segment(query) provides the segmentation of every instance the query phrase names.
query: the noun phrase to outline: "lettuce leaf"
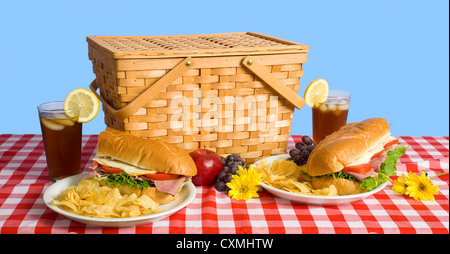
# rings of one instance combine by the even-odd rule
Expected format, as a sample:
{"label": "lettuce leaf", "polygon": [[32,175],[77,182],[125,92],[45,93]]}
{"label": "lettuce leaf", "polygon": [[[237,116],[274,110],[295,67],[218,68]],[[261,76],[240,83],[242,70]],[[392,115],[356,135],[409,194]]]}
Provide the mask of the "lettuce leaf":
{"label": "lettuce leaf", "polygon": [[380,166],[380,172],[378,172],[378,182],[376,177],[369,177],[360,182],[360,186],[362,189],[366,188],[370,191],[382,184],[389,181],[390,179],[389,177],[396,174],[396,166],[398,159],[402,157],[406,152],[409,147],[407,147],[400,145],[392,151],[387,152],[387,157],[384,162]]}
{"label": "lettuce leaf", "polygon": [[126,183],[129,187],[133,188],[146,189],[150,187],[154,187],[154,185],[148,181],[144,180],[142,181],[134,179],[131,176],[124,172],[119,173],[121,174],[112,174],[108,175],[108,176],[105,183],[109,185],[113,185],[117,187],[121,186]]}
{"label": "lettuce leaf", "polygon": [[327,174],[331,176],[335,179],[341,178],[352,181],[358,181],[357,178],[351,175],[341,171],[340,171],[333,173],[329,174]]}
{"label": "lettuce leaf", "polygon": [[396,165],[398,161],[398,159],[402,157],[406,152],[406,151],[409,147],[410,146],[406,147],[401,145],[392,151],[387,152],[387,156],[386,160],[382,163],[380,167],[381,171],[382,172],[389,176],[395,175],[396,173]]}
{"label": "lettuce leaf", "polygon": [[[391,180],[389,177],[396,174],[396,166],[398,159],[402,157],[406,152],[409,147],[410,146],[406,147],[401,145],[391,151],[387,153],[387,157],[384,162],[380,166],[380,172],[378,172],[378,177],[369,177],[364,179],[360,181],[351,175],[341,171],[325,175],[327,176],[331,176],[335,179],[342,178],[348,180],[355,181],[360,183],[360,189],[368,189],[369,192],[374,189],[380,185]],[[314,178],[306,173],[306,172],[302,171],[302,174],[309,179]],[[317,179],[323,176],[313,176]]]}

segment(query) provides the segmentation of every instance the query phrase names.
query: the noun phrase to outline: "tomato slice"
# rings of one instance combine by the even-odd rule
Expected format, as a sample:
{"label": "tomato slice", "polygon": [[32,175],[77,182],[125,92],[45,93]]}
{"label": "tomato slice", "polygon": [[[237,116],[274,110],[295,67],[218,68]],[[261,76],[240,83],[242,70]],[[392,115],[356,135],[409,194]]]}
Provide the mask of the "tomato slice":
{"label": "tomato slice", "polygon": [[395,140],[390,141],[384,145],[384,148],[386,148],[397,143],[398,143],[398,139],[393,139]]}
{"label": "tomato slice", "polygon": [[158,173],[146,174],[145,173],[145,177],[151,180],[174,180],[178,178],[180,176],[176,174],[169,174],[157,172]]}
{"label": "tomato slice", "polygon": [[385,150],[382,150],[374,154],[371,158],[371,160],[381,155],[384,151]]}
{"label": "tomato slice", "polygon": [[101,165],[102,169],[103,170],[109,173],[114,174],[120,174],[123,170],[119,168],[112,167],[105,165]]}
{"label": "tomato slice", "polygon": [[364,164],[348,166],[344,167],[342,171],[345,172],[351,172],[359,174],[365,174],[369,172],[372,168],[371,164],[369,163],[364,163]]}
{"label": "tomato slice", "polygon": [[[393,139],[395,140],[390,141],[383,146],[384,148],[385,149],[390,146],[394,145],[394,144],[398,143],[398,139]],[[384,150],[382,150],[374,154],[371,158],[372,159],[376,158],[377,157],[382,154]]]}

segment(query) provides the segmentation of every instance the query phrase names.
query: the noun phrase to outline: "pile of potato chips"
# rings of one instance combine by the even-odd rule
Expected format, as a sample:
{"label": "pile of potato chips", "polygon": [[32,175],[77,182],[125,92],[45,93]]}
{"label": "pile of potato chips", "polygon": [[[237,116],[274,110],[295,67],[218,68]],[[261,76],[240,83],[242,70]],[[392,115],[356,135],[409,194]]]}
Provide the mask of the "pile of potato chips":
{"label": "pile of potato chips", "polygon": [[51,201],[52,204],[74,214],[99,218],[108,218],[131,217],[153,214],[161,211],[158,207],[159,205],[146,195],[141,195],[139,198],[136,194],[126,195],[121,195],[118,188],[106,186],[100,186],[99,182],[95,180],[83,180],[76,186],[71,186],[59,195],[56,199]]}
{"label": "pile of potato chips", "polygon": [[314,189],[310,183],[308,178],[303,176],[302,172],[302,167],[306,167],[306,165],[300,166],[296,165],[293,161],[288,161],[284,159],[277,160],[273,161],[271,165],[267,163],[266,159],[262,159],[259,163],[256,168],[258,172],[263,174],[262,182],[275,188],[293,193],[313,195],[338,196],[336,187],[333,184],[329,187],[321,189]]}

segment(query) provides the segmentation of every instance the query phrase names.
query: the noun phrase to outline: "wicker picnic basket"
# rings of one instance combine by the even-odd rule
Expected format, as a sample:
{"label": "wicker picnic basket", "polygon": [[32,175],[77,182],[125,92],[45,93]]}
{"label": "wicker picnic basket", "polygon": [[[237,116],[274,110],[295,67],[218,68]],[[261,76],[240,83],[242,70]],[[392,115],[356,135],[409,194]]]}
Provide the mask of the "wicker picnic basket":
{"label": "wicker picnic basket", "polygon": [[102,102],[106,125],[141,137],[156,138],[176,145],[188,151],[204,147],[223,155],[235,153],[250,163],[263,157],[285,153],[295,108],[301,109],[305,101],[296,93],[300,88],[299,79],[303,76],[302,64],[306,62],[308,46],[301,44],[257,33],[228,33],[218,34],[174,36],[88,36],[89,58],[93,63],[93,68],[96,78],[89,86]]}

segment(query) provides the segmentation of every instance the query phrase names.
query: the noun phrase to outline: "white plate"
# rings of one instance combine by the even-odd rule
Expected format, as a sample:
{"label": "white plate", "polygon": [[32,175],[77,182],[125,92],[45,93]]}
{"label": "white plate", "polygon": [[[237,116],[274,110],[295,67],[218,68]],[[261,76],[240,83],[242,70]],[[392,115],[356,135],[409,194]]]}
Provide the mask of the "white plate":
{"label": "white plate", "polygon": [[[292,201],[312,205],[321,205],[325,206],[330,205],[337,205],[346,204],[361,200],[369,196],[382,190],[387,184],[387,182],[382,184],[376,188],[371,191],[358,194],[351,195],[335,196],[319,196],[313,195],[299,194],[293,193],[278,189],[268,185],[261,182],[260,185],[266,190],[276,196],[282,198]],[[266,159],[268,164],[271,165],[273,161],[281,159],[286,159],[291,157],[287,154],[268,157]],[[256,168],[260,161],[258,161],[253,164]]]}
{"label": "white plate", "polygon": [[86,224],[108,227],[126,227],[142,225],[158,221],[171,215],[188,205],[196,197],[196,187],[190,182],[184,185],[182,189],[178,194],[175,200],[167,204],[158,206],[165,211],[149,215],[135,217],[119,218],[96,218],[78,215],[71,213],[51,204],[51,200],[55,199],[58,195],[72,185],[76,185],[84,178],[85,174],[81,174],[73,176],[58,181],[50,186],[44,193],[44,203],[52,210],[70,219]]}

